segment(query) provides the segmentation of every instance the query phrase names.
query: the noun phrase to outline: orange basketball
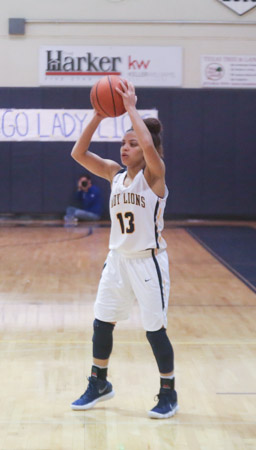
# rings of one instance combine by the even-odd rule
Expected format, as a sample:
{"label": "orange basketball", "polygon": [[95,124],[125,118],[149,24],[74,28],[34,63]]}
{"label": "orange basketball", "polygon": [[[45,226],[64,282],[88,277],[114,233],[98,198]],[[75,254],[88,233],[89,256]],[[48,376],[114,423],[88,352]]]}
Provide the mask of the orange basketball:
{"label": "orange basketball", "polygon": [[115,88],[117,87],[122,91],[122,87],[120,81],[121,80],[126,84],[128,84],[126,80],[116,75],[109,75],[101,78],[92,88],[90,94],[90,100],[93,107],[99,114],[105,117],[116,117],[122,115],[126,111],[124,107],[123,102],[121,95],[117,92]]}

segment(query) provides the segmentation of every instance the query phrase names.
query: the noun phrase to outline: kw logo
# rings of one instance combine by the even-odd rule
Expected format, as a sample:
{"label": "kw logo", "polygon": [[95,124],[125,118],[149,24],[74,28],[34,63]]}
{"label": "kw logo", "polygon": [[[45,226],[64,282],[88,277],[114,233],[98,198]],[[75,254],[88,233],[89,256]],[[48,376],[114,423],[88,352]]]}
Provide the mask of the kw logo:
{"label": "kw logo", "polygon": [[137,70],[135,69],[147,69],[151,61],[150,60],[146,61],[143,60],[139,61],[135,59],[133,61],[132,58],[129,54],[128,61],[128,67],[129,71],[131,69]]}

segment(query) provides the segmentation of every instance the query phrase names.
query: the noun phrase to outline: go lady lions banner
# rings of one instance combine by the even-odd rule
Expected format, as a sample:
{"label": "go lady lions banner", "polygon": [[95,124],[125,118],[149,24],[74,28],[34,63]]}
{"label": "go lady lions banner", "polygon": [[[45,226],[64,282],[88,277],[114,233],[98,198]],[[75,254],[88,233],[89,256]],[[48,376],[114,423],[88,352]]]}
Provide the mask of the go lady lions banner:
{"label": "go lady lions banner", "polygon": [[[87,124],[90,120],[93,114],[93,110],[54,109],[0,109],[0,141],[76,141]],[[95,133],[92,140],[98,142],[115,141],[117,142],[121,140],[126,130],[131,127],[131,122],[127,113],[121,116],[113,118],[107,118],[102,121]],[[140,115],[144,118],[149,117],[158,117],[158,110],[139,110]]]}

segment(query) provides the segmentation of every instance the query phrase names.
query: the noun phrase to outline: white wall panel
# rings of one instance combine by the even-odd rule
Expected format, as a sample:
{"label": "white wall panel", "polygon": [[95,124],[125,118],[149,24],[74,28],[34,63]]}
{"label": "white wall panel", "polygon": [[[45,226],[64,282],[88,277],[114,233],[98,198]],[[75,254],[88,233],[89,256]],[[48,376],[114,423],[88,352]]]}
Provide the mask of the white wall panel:
{"label": "white wall panel", "polygon": [[75,20],[79,19],[116,20],[196,20],[212,21],[217,20],[242,22],[249,21],[256,21],[256,7],[243,16],[239,16],[216,0],[123,0],[119,1],[105,0],[42,0],[10,0],[1,4],[0,29],[0,86],[38,86],[38,66],[39,46],[45,45],[148,45],[179,46],[183,47],[184,65],[183,87],[200,87],[200,55],[205,54],[256,54],[256,36],[255,25],[142,25],[51,24],[27,23],[25,36],[9,36],[8,31],[8,19],[12,17],[23,17],[28,20],[37,19],[58,19]]}

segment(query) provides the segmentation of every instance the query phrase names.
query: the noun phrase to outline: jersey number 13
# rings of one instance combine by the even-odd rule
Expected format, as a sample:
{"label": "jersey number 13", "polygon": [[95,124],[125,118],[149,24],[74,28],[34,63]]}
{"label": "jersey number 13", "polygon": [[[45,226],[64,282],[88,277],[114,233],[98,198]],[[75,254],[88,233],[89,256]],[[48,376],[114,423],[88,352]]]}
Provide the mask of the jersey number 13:
{"label": "jersey number 13", "polygon": [[[119,213],[116,215],[118,220],[119,220],[120,225],[122,234],[127,233],[127,234],[132,233],[133,233],[135,229],[134,218],[134,214],[131,212],[127,212],[123,215],[122,213]],[[125,225],[127,224],[128,226]],[[124,220],[125,219],[127,220]]]}

